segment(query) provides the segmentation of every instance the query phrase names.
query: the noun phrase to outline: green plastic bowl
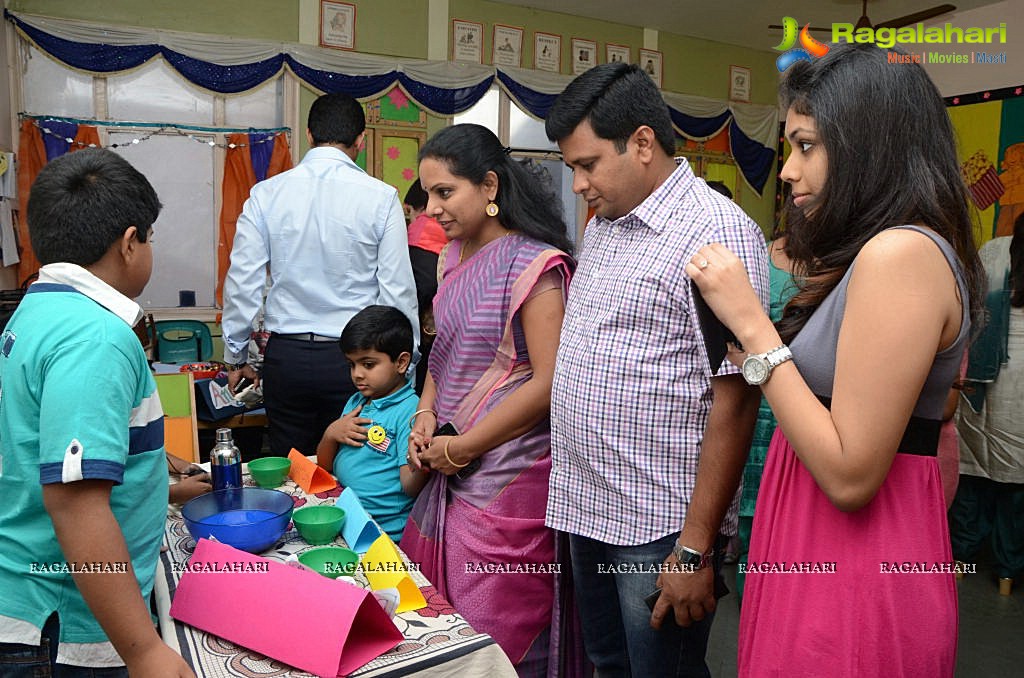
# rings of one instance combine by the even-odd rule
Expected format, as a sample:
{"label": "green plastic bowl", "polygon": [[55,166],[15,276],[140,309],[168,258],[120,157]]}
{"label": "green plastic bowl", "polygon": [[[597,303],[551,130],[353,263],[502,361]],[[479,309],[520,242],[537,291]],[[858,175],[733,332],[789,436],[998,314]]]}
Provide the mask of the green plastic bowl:
{"label": "green plastic bowl", "polygon": [[344,574],[350,576],[355,573],[359,558],[358,554],[347,548],[335,546],[326,546],[308,550],[298,555],[298,561],[322,575],[334,579]]}
{"label": "green plastic bowl", "polygon": [[250,461],[247,466],[249,473],[258,486],[266,488],[274,488],[280,486],[289,472],[292,461],[283,457],[265,457]]}
{"label": "green plastic bowl", "polygon": [[345,510],[333,505],[304,506],[293,512],[292,519],[296,528],[305,541],[313,545],[323,545],[332,542],[340,531],[345,519]]}

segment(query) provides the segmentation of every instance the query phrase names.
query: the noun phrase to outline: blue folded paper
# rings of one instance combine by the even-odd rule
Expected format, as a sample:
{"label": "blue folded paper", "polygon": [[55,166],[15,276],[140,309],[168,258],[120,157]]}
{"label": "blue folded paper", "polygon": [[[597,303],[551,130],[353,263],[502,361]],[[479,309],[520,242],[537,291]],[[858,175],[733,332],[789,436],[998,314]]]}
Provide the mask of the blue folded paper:
{"label": "blue folded paper", "polygon": [[363,507],[353,488],[346,488],[336,501],[336,506],[345,510],[345,521],[342,528],[342,536],[351,549],[361,555],[366,552],[382,532]]}

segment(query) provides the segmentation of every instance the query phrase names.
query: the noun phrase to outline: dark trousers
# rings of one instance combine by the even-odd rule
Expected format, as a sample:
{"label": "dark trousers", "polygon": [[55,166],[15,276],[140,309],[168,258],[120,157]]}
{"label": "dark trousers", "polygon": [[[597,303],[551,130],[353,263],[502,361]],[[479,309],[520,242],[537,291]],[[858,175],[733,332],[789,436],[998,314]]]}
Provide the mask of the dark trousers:
{"label": "dark trousers", "polygon": [[314,454],[323,433],[329,424],[339,417],[346,402],[356,392],[347,362],[337,342],[316,342],[271,335],[265,351],[262,375],[264,402],[267,411],[271,454],[285,457],[293,447],[305,455]]}
{"label": "dark trousers", "polygon": [[40,644],[35,646],[13,643],[0,643],[0,675],[4,678],[127,678],[128,672],[124,666],[115,668],[94,668],[70,666],[56,663],[58,646],[59,630],[58,616],[55,612],[47,620],[42,630]]}
{"label": "dark trousers", "polygon": [[991,537],[992,550],[997,560],[998,577],[1014,578],[1024,573],[1024,484],[1001,483],[985,478],[961,474],[956,494],[948,514],[953,554],[956,559],[969,562],[977,553],[987,538]]}

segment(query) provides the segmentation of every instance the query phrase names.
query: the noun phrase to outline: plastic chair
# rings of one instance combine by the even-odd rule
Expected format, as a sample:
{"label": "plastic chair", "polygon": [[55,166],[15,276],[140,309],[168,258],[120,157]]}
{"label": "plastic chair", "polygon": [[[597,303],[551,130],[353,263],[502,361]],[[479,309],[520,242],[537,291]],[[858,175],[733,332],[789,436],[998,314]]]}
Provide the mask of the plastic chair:
{"label": "plastic chair", "polygon": [[163,320],[155,322],[157,342],[155,359],[163,363],[183,363],[209,361],[213,355],[213,343],[210,329],[205,323],[195,320]]}

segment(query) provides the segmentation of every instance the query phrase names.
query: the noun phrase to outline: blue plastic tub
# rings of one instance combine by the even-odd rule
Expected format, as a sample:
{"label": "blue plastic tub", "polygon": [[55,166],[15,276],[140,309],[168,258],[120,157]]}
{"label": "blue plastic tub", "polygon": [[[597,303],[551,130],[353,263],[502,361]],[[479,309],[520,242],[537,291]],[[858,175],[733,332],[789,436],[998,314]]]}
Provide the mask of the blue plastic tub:
{"label": "blue plastic tub", "polygon": [[288,527],[294,504],[291,496],[278,490],[250,487],[213,491],[188,501],[182,508],[182,515],[189,533],[196,540],[213,537],[218,541],[252,553],[261,553],[276,544]]}

